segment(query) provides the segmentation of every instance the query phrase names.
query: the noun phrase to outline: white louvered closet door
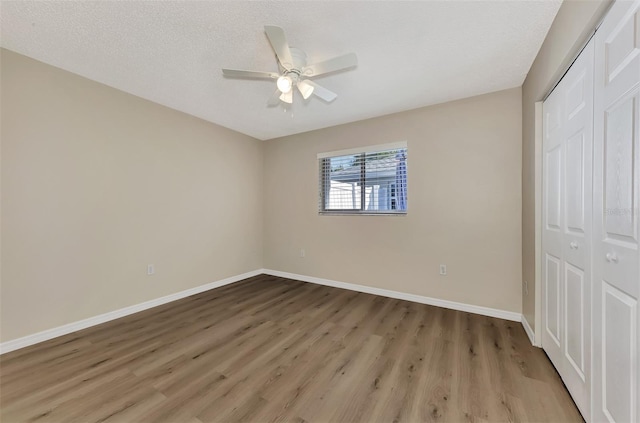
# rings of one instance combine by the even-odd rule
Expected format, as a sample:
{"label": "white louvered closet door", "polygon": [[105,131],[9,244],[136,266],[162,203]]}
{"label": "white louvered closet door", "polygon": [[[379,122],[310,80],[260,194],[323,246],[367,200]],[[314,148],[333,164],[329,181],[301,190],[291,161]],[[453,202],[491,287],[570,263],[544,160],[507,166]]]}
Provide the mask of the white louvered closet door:
{"label": "white louvered closet door", "polygon": [[640,418],[638,411],[640,370],[638,360],[638,343],[640,339],[640,324],[638,310],[638,299],[640,292],[639,208],[640,186],[640,1],[617,1],[612,7],[596,34],[594,157],[594,191],[593,320],[593,338],[594,376],[592,410],[593,422],[637,422]]}
{"label": "white louvered closet door", "polygon": [[543,347],[554,364],[584,417],[589,420],[590,410],[591,344],[590,333],[591,311],[591,244],[593,109],[594,44],[592,40],[587,46],[543,105],[544,116],[543,165],[544,178],[543,193],[543,299]]}

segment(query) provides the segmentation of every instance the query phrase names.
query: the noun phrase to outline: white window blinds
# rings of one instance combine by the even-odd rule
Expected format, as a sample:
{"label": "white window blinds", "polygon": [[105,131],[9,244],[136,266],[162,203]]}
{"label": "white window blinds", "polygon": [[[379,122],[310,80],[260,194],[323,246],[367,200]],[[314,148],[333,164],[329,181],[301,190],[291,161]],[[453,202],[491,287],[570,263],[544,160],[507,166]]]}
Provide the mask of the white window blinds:
{"label": "white window blinds", "polygon": [[370,147],[359,150],[346,150],[318,155],[320,175],[319,182],[319,213],[390,214],[403,214],[407,212],[407,151],[406,142],[386,145]]}

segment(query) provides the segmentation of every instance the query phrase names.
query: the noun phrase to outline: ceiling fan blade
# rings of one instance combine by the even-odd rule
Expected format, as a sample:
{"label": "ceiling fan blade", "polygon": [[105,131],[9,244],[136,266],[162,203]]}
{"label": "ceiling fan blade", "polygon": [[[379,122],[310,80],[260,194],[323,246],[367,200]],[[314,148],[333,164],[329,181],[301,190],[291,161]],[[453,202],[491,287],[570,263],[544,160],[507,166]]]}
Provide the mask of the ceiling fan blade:
{"label": "ceiling fan blade", "polygon": [[262,78],[277,79],[280,75],[274,72],[254,71],[243,70],[229,69],[222,69],[223,75],[227,77],[240,78]]}
{"label": "ceiling fan blade", "polygon": [[293,98],[293,90],[291,90],[286,93],[281,93],[281,96],[280,94],[279,99],[286,103],[291,104],[292,104]]}
{"label": "ceiling fan blade", "polygon": [[314,91],[314,87],[305,80],[300,80],[302,81],[298,82],[297,87],[301,94],[305,100],[309,98],[313,92]]}
{"label": "ceiling fan blade", "polygon": [[282,94],[280,90],[276,89],[272,95],[270,97],[267,103],[269,107],[273,107],[279,105],[280,101],[280,95]]}
{"label": "ceiling fan blade", "polygon": [[355,53],[351,53],[337,57],[321,62],[307,66],[303,70],[303,75],[313,77],[350,68],[356,66],[357,66],[357,57]]}
{"label": "ceiling fan blade", "polygon": [[281,65],[287,70],[293,69],[293,61],[290,49],[285,36],[284,31],[282,28],[275,26],[265,26],[264,29],[272,47]]}
{"label": "ceiling fan blade", "polygon": [[319,97],[325,101],[330,102],[334,100],[337,96],[337,94],[325,88],[310,80],[304,80],[305,83],[314,88],[313,90],[313,94]]}

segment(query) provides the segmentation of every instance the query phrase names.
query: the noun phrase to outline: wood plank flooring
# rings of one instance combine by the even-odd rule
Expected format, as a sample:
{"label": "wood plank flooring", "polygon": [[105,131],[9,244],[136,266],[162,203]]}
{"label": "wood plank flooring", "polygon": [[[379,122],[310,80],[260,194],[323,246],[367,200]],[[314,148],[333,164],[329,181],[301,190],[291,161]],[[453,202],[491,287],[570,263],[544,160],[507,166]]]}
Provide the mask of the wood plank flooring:
{"label": "wood plank flooring", "polygon": [[583,421],[580,415],[543,351],[531,346],[520,323],[269,276],[262,275],[7,354],[0,357],[0,415],[2,422],[347,422],[404,422]]}

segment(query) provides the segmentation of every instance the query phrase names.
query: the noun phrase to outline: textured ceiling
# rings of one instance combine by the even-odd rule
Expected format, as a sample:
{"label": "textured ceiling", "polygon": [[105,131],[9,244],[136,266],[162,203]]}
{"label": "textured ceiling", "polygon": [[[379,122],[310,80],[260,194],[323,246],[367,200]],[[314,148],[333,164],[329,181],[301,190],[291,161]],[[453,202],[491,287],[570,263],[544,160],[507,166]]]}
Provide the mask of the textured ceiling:
{"label": "textured ceiling", "polygon": [[[526,1],[509,1],[335,2],[331,1],[193,2],[164,1],[144,2],[61,2],[2,1],[0,8],[1,43],[3,47],[141,97],[261,139],[269,139],[509,88],[521,85],[560,6],[560,0]],[[268,108],[266,102],[275,89],[275,81],[228,79],[222,76],[221,67],[257,70],[277,71],[275,57],[263,31],[264,24],[283,26],[290,44],[305,51],[312,63],[350,52],[358,54],[359,64],[356,69],[314,79],[339,95],[330,105],[313,96],[307,101],[296,95],[293,106]]]}

